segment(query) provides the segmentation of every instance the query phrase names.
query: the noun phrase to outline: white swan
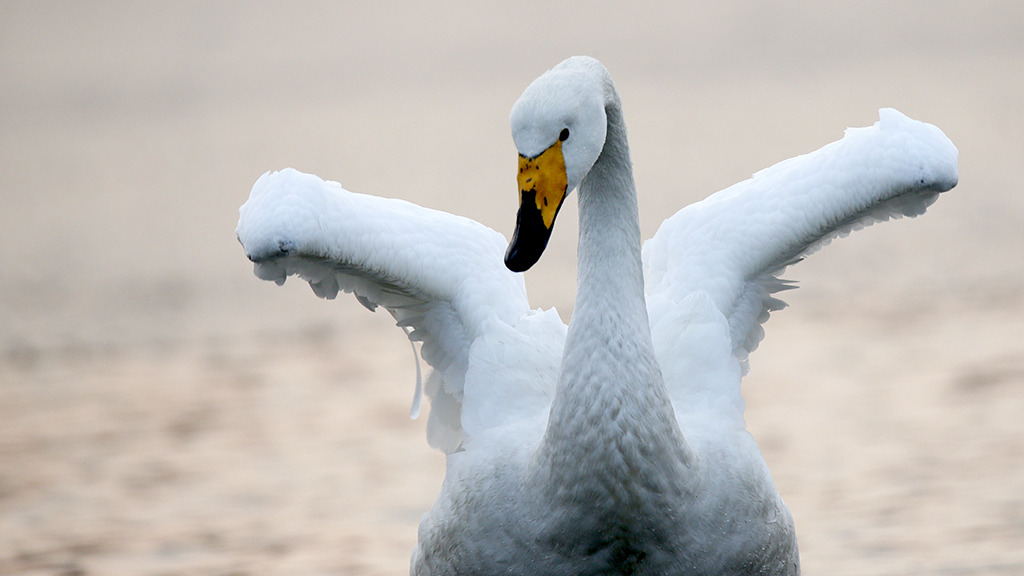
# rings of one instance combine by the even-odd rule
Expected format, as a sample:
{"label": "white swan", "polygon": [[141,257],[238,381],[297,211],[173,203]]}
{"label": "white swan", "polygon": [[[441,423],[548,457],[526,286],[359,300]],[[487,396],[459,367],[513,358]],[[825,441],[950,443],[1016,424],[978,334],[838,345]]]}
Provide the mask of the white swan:
{"label": "white swan", "polygon": [[777,276],[807,253],[835,237],[876,221],[919,213],[957,182],[956,149],[939,129],[885,109],[874,127],[848,130],[844,138],[813,153],[785,161],[674,215],[642,249],[631,166],[620,102],[608,73],[597,60],[576,56],[558,65],[529,86],[511,112],[512,133],[519,152],[521,208],[506,261],[512,269],[526,269],[539,257],[564,196],[578,186],[580,227],[577,304],[568,331],[553,311],[529,311],[523,279],[502,265],[503,236],[473,221],[399,201],[348,193],[337,184],[291,170],[262,175],[242,209],[237,233],[260,278],[283,282],[288,275],[301,275],[321,298],[352,291],[367,308],[386,307],[421,348],[422,358],[435,369],[426,387],[432,402],[428,439],[448,453],[446,479],[434,508],[423,518],[412,562],[413,574],[797,574],[799,561],[792,519],[744,422],[740,383],[748,355],[763,336],[760,324],[784,304],[771,295],[790,286]]}

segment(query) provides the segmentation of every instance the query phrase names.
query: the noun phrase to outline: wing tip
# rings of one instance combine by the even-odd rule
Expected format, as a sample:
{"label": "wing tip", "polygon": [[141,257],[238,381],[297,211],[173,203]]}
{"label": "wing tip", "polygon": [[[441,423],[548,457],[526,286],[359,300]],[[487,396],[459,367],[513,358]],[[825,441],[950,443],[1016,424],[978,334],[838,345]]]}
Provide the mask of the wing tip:
{"label": "wing tip", "polygon": [[911,118],[894,108],[882,108],[878,110],[879,120],[875,126],[882,132],[902,132],[915,138],[920,144],[925,157],[921,159],[923,174],[918,183],[921,188],[941,193],[953,189],[958,183],[958,161],[959,151],[952,141],[938,126]]}

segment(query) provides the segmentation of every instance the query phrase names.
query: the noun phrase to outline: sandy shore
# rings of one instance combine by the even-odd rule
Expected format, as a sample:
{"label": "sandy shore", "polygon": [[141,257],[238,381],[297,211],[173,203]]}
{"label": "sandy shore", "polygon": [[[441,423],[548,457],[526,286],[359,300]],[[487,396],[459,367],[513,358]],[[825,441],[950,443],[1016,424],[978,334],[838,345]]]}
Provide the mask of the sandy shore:
{"label": "sandy shore", "polygon": [[[750,425],[795,516],[805,574],[1023,574],[1024,568],[1024,178],[1019,168],[1024,152],[1024,9],[1018,2],[934,3],[927,14],[877,1],[826,11],[817,4],[788,2],[770,9],[709,3],[685,11],[611,3],[580,13],[561,5],[525,22],[541,6],[467,7],[459,4],[377,9],[335,5],[3,3],[0,19],[0,419],[0,575],[406,574],[419,516],[430,507],[443,477],[443,457],[426,446],[423,421],[408,420],[415,370],[408,344],[387,316],[370,314],[348,297],[322,302],[297,281],[280,288],[255,279],[233,235],[238,207],[261,172],[290,165],[340,182],[353,191],[393,196],[469,216],[509,235],[515,218],[514,153],[507,127],[507,111],[529,80],[570,53],[591,53],[609,66],[624,99],[647,237],[674,211],[771,164],[840,138],[844,127],[872,124],[881,106],[939,125],[959,147],[961,183],[920,218],[878,225],[832,245],[788,272],[803,288],[786,294],[792,308],[773,316],[744,386]],[[533,305],[571,314],[574,285],[575,215],[566,214],[552,240],[552,250],[528,277]]]}

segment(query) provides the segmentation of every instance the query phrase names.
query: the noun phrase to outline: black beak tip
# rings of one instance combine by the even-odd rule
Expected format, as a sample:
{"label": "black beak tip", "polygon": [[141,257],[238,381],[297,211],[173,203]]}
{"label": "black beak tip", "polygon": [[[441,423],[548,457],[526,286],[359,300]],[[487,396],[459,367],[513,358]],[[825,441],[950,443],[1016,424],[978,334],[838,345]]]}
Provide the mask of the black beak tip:
{"label": "black beak tip", "polygon": [[509,246],[504,259],[504,263],[509,270],[517,273],[526,271],[536,263],[537,258],[529,259],[523,256],[523,252],[517,249],[517,245],[513,242]]}
{"label": "black beak tip", "polygon": [[507,268],[513,272],[523,272],[529,269],[539,260],[545,249],[551,234],[552,229],[544,225],[542,216],[532,197],[525,197],[522,202],[517,217],[515,230],[505,255],[504,261]]}
{"label": "black beak tip", "polygon": [[542,227],[524,231],[523,226],[518,226],[506,252],[504,260],[506,267],[513,272],[524,272],[533,266],[539,259],[545,250],[551,231]]}

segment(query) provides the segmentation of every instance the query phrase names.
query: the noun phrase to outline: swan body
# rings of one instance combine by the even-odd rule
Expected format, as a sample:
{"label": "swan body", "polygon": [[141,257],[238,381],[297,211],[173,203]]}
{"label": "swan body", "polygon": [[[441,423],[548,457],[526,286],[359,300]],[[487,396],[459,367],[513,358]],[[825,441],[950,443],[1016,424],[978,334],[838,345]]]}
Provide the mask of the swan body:
{"label": "swan body", "polygon": [[[873,127],[848,130],[844,138],[815,152],[784,161],[673,215],[641,249],[635,189],[620,101],[606,69],[592,58],[574,57],[554,67],[528,87],[511,114],[513,138],[520,153],[520,211],[513,243],[474,221],[403,202],[347,192],[340,185],[289,169],[262,175],[241,210],[237,234],[259,278],[283,282],[288,275],[302,276],[322,298],[350,291],[368,308],[385,307],[420,348],[422,359],[435,369],[425,385],[431,401],[428,441],[448,454],[442,493],[421,524],[410,572],[417,574],[799,574],[799,563],[794,524],[752,436],[746,431],[739,383],[769,313],[785,305],[772,294],[793,286],[778,277],[789,266],[828,241],[876,221],[916,215],[957,182],[957,150],[939,129],[885,109]],[[580,227],[577,299],[572,320],[567,328],[554,311],[530,311],[522,276],[508,269],[526,269],[540,256],[562,201],[578,189]]]}

